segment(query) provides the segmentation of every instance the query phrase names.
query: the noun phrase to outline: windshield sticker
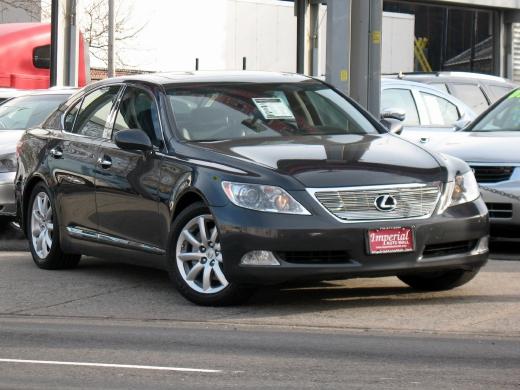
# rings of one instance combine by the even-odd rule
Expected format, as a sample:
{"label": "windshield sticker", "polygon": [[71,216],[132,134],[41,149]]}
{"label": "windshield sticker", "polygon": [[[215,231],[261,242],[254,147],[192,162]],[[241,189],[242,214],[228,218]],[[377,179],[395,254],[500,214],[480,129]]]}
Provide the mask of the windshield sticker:
{"label": "windshield sticker", "polygon": [[282,119],[291,120],[296,120],[293,114],[289,108],[282,99],[278,98],[253,98],[252,100],[263,116],[267,120],[284,120]]}

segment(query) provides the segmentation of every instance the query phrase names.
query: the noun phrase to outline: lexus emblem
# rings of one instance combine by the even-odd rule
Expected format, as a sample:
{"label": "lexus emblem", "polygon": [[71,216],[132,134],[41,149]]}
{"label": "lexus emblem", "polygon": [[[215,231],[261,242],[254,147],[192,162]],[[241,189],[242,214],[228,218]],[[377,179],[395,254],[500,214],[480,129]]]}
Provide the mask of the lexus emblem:
{"label": "lexus emblem", "polygon": [[383,195],[380,195],[375,199],[374,204],[377,210],[384,212],[389,212],[395,210],[397,206],[397,202],[396,198],[391,195],[387,194]]}

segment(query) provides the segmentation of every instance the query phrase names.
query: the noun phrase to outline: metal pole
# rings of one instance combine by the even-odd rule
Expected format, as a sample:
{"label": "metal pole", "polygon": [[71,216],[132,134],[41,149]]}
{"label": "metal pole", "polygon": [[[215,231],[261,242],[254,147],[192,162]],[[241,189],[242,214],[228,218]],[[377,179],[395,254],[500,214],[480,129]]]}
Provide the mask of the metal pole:
{"label": "metal pole", "polygon": [[59,4],[59,0],[52,0],[51,11],[51,47],[50,70],[50,87],[56,86],[58,78],[58,36]]}
{"label": "metal pole", "polygon": [[370,38],[369,45],[369,69],[368,88],[368,103],[367,107],[368,111],[378,119],[380,115],[381,87],[381,67],[382,45],[382,31],[383,9],[383,0],[370,0],[369,29]]}
{"label": "metal pole", "polygon": [[350,93],[350,72],[351,50],[351,0],[327,0],[327,23],[326,66],[326,80],[347,95]]}
{"label": "metal pole", "polygon": [[72,0],[65,0],[65,24],[64,45],[63,70],[63,85],[67,86],[71,85],[70,63],[72,46],[71,37],[71,12]]}
{"label": "metal pole", "polygon": [[357,37],[351,41],[351,97],[357,101],[376,117],[380,116],[380,96],[381,60],[382,0],[352,0],[352,36]]}
{"label": "metal pole", "polygon": [[297,62],[296,69],[297,73],[304,74],[305,70],[305,16],[306,12],[307,0],[295,0],[295,14],[297,18]]}
{"label": "metal pole", "polygon": [[114,60],[115,42],[115,19],[114,0],[108,0],[108,56],[107,77],[115,77],[115,64]]}

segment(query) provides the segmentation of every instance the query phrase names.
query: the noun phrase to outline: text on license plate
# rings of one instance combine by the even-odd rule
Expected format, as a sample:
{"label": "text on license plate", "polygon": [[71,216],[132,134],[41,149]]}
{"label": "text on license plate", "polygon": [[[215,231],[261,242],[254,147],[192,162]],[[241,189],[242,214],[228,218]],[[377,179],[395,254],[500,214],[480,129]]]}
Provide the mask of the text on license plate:
{"label": "text on license plate", "polygon": [[370,230],[368,232],[368,249],[370,254],[390,253],[407,252],[414,251],[414,240],[413,229],[409,227],[398,227],[394,228],[385,228]]}

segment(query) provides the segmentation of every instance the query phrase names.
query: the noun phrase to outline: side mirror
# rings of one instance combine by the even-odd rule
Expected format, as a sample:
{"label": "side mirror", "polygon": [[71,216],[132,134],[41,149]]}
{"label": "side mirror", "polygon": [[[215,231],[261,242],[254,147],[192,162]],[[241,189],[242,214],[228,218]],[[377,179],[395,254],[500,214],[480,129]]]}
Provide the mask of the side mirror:
{"label": "side mirror", "polygon": [[381,113],[381,119],[394,119],[403,122],[406,118],[406,113],[403,109],[395,108],[385,108]]}
{"label": "side mirror", "polygon": [[399,135],[402,133],[403,129],[403,123],[400,121],[393,118],[383,118],[382,120],[381,118],[381,123],[386,127],[389,132],[395,134]]}
{"label": "side mirror", "polygon": [[471,120],[464,118],[462,118],[460,119],[454,123],[453,124],[454,130],[456,131],[460,131],[467,127],[471,122]]}
{"label": "side mirror", "polygon": [[153,146],[150,139],[147,134],[143,131],[139,129],[130,129],[126,130],[122,130],[117,132],[114,139],[117,146],[123,150],[145,151],[149,151],[153,149]]}

